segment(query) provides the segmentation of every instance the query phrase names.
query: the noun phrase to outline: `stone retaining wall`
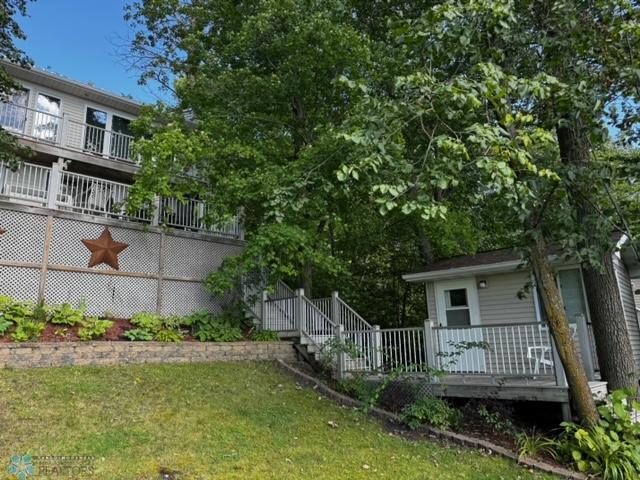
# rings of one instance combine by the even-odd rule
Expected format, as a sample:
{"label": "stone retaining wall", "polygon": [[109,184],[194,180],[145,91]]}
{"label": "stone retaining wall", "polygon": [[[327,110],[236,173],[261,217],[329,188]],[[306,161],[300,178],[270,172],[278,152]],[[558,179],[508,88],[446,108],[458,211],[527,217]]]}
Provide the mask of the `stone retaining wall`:
{"label": "stone retaining wall", "polygon": [[12,343],[0,344],[0,368],[24,368],[93,365],[114,365],[140,363],[185,363],[252,360],[253,361],[292,360],[296,357],[291,342],[235,342],[231,343],[189,342],[174,343],[152,342],[98,341],[100,342],[68,342]]}

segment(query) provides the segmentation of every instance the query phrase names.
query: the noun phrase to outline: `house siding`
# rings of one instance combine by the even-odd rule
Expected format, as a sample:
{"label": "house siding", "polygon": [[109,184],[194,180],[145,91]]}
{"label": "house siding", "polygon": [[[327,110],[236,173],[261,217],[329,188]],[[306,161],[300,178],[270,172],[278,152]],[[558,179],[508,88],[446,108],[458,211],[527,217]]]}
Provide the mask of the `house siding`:
{"label": "house siding", "polygon": [[[478,280],[487,280],[487,287],[483,289],[478,289],[480,323],[488,325],[507,323],[523,323],[536,322],[537,320],[533,297],[530,293],[523,299],[518,299],[518,293],[529,280],[529,273],[524,271],[509,273],[489,275],[475,278]],[[436,304],[435,282],[426,282],[426,291],[429,315],[431,321],[439,322]]]}
{"label": "house siding", "polygon": [[628,333],[631,343],[637,368],[640,368],[640,327],[638,323],[635,300],[631,282],[628,272],[621,259],[617,255],[613,255],[613,262],[618,283],[618,287],[622,301]]}
{"label": "house siding", "polygon": [[487,288],[478,289],[480,316],[482,324],[520,323],[537,322],[533,295],[529,294],[523,299],[518,299],[518,293],[530,280],[529,273],[524,271],[510,273],[485,276],[477,280],[487,280]]}

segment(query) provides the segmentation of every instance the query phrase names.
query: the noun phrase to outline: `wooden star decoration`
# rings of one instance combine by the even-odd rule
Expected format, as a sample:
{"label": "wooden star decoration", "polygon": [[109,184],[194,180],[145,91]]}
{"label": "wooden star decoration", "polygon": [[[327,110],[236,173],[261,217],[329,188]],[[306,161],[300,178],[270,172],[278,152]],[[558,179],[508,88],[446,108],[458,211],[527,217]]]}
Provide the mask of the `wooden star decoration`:
{"label": "wooden star decoration", "polygon": [[90,268],[103,263],[110,266],[115,270],[119,270],[118,255],[130,245],[114,241],[108,228],[106,226],[102,233],[98,239],[81,239],[82,243],[91,251],[91,255],[88,266]]}
{"label": "wooden star decoration", "polygon": [[6,230],[1,228],[0,229],[0,236],[4,234],[5,232],[6,234]]}

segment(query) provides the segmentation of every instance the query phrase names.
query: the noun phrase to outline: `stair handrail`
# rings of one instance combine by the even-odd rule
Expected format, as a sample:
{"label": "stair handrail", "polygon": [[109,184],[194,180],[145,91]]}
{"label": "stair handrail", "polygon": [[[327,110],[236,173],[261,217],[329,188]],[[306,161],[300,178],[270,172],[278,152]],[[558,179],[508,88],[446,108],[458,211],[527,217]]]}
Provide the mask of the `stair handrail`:
{"label": "stair handrail", "polygon": [[[356,311],[340,297],[336,293],[335,296],[338,308],[338,323],[344,326],[346,331],[368,330],[372,330],[375,328],[368,322]],[[344,311],[351,315],[352,318],[348,320],[345,317]]]}

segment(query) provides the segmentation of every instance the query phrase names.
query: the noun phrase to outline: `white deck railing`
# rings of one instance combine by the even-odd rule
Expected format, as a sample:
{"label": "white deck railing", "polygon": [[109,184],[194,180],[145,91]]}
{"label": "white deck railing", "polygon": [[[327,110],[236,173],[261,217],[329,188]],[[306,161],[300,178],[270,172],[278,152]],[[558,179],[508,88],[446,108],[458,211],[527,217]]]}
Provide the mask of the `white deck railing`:
{"label": "white deck railing", "polygon": [[118,160],[129,162],[133,161],[132,150],[134,137],[123,133],[110,130],[70,119],[64,115],[59,116],[28,107],[12,103],[2,102],[0,106],[0,126],[13,133],[60,146]]}
{"label": "white deck railing", "polygon": [[[131,185],[62,170],[57,163],[49,167],[24,162],[14,172],[5,164],[0,162],[0,198],[34,206],[39,206],[85,214],[97,215],[159,225],[159,220],[163,215],[161,210],[156,216],[152,214],[153,208],[142,209],[133,213],[128,212],[127,205]],[[168,224],[173,227],[233,238],[243,238],[242,225],[237,217],[227,222],[208,227],[199,220],[193,219],[193,223],[186,222],[182,225]],[[161,209],[166,202],[159,202]]]}
{"label": "white deck railing", "polygon": [[215,233],[236,238],[241,237],[241,228],[237,216],[226,222],[211,225],[207,223],[208,213],[206,205],[203,201],[192,199],[181,200],[164,198],[161,203],[161,212],[160,222],[167,226],[180,229]]}
{"label": "white deck railing", "polygon": [[131,186],[126,184],[74,173],[63,171],[61,175],[56,203],[58,208],[75,212],[129,219],[144,222],[151,222],[152,216],[149,210],[142,209],[132,214],[127,213],[127,202]]}
{"label": "white deck railing", "polygon": [[31,205],[46,206],[48,202],[48,196],[51,168],[32,164],[26,163],[13,172],[6,164],[0,162],[0,195]]}
{"label": "white deck railing", "polygon": [[54,144],[60,144],[62,137],[63,121],[63,117],[12,103],[0,103],[0,126],[13,133],[21,135]]}
{"label": "white deck railing", "polygon": [[492,326],[486,325],[459,327],[434,327],[433,346],[438,367],[444,371],[453,374],[476,374],[498,376],[554,376],[553,346],[548,328],[540,323],[523,323],[521,324],[505,324]]}

